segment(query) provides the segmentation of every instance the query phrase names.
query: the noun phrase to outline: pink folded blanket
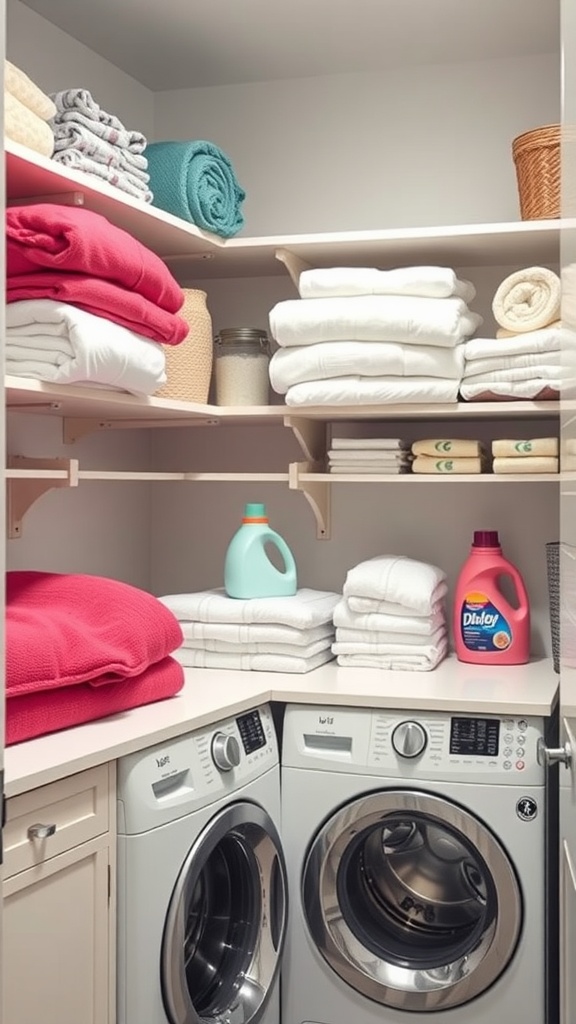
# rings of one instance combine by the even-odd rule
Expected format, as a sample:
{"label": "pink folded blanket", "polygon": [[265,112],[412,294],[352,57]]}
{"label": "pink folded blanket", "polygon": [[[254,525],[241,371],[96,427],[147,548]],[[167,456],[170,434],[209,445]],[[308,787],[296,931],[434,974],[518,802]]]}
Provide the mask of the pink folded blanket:
{"label": "pink folded blanket", "polygon": [[166,657],[137,676],[117,682],[113,686],[95,687],[88,682],[51,690],[8,696],[6,703],[6,745],[10,745],[154,702],[173,696],[181,690],[184,682],[184,670],[173,657]]}
{"label": "pink folded blanket", "polygon": [[97,576],[26,571],[12,571],[6,575],[6,697],[88,682],[93,686],[111,688],[108,684],[135,677],[170,654],[183,642],[182,630],[175,616],[151,594],[123,582]]}
{"label": "pink folded blanket", "polygon": [[150,302],[171,313],[177,313],[184,301],[183,291],[160,258],[127,232],[111,223],[103,216],[85,208],[45,203],[9,207],[6,213],[6,264],[8,277],[34,273],[41,269],[85,275],[103,279],[142,296]]}

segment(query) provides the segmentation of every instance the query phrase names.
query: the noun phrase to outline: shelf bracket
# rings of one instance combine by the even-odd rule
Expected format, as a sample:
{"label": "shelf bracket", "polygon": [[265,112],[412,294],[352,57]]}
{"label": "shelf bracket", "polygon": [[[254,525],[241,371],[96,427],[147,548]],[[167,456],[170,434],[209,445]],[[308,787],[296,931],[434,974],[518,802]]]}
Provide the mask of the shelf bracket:
{"label": "shelf bracket", "polygon": [[289,489],[301,491],[304,495],[311,507],[317,524],[317,539],[326,540],[330,538],[330,501],[331,493],[329,484],[324,481],[305,481],[301,480],[301,474],[308,474],[321,471],[322,467],[316,463],[308,461],[289,464]]}
{"label": "shelf bracket", "polygon": [[56,478],[10,478],[6,479],[7,501],[7,516],[8,538],[17,539],[22,536],[22,522],[25,515],[32,505],[48,491],[55,488],[70,487],[78,487],[79,460],[39,458],[28,458],[24,456],[9,456],[7,462],[8,469],[51,471],[65,471],[67,476]]}
{"label": "shelf bracket", "polygon": [[63,417],[63,441],[67,444],[73,444],[88,434],[115,429],[130,429],[145,428],[149,429],[171,427],[176,428],[183,427],[187,428],[200,426],[209,427],[220,426],[221,420],[216,417],[192,419],[144,419],[140,418],[128,419],[114,419]]}
{"label": "shelf bracket", "polygon": [[320,420],[312,420],[296,416],[284,416],[284,425],[292,430],[307,461],[324,463],[326,456],[326,424]]}
{"label": "shelf bracket", "polygon": [[281,248],[275,251],[275,258],[285,265],[296,289],[299,293],[299,278],[301,273],[305,270],[311,269],[310,264],[289,250]]}

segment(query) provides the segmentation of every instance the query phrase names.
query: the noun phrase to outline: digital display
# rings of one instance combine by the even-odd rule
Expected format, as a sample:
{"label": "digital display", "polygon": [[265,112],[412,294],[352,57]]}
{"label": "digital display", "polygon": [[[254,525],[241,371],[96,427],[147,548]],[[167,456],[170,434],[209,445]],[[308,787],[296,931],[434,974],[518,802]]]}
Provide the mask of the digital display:
{"label": "digital display", "polygon": [[236,719],[245,752],[247,755],[259,749],[267,744],[259,712],[255,711],[241,716]]}
{"label": "digital display", "polygon": [[500,724],[499,720],[480,718],[466,718],[458,717],[451,719],[450,742],[450,754],[455,755],[497,757],[499,748],[499,730]]}

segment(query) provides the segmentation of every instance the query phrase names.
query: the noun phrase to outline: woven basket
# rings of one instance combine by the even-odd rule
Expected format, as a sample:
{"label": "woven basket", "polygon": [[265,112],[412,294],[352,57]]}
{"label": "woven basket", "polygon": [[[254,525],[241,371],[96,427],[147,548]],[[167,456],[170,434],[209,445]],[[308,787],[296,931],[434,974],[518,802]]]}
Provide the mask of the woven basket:
{"label": "woven basket", "polygon": [[527,220],[560,218],[561,214],[561,132],[560,125],[548,125],[524,133],[513,140],[512,150],[516,171],[520,203],[521,219]]}
{"label": "woven basket", "polygon": [[189,324],[188,336],[178,345],[165,345],[167,383],[156,392],[156,396],[176,400],[203,404],[207,402],[211,379],[213,354],[212,320],[206,304],[206,292],[194,289],[183,289],[185,299],[178,315]]}

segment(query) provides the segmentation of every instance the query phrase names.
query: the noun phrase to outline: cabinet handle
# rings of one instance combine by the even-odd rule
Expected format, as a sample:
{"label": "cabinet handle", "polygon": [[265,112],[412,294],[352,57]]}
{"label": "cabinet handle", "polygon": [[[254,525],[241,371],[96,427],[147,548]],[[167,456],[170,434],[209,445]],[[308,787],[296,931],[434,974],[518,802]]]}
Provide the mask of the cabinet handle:
{"label": "cabinet handle", "polygon": [[45,839],[53,835],[56,831],[56,824],[45,825],[40,823],[37,823],[30,826],[27,831],[27,834],[30,840],[41,839],[39,840]]}

